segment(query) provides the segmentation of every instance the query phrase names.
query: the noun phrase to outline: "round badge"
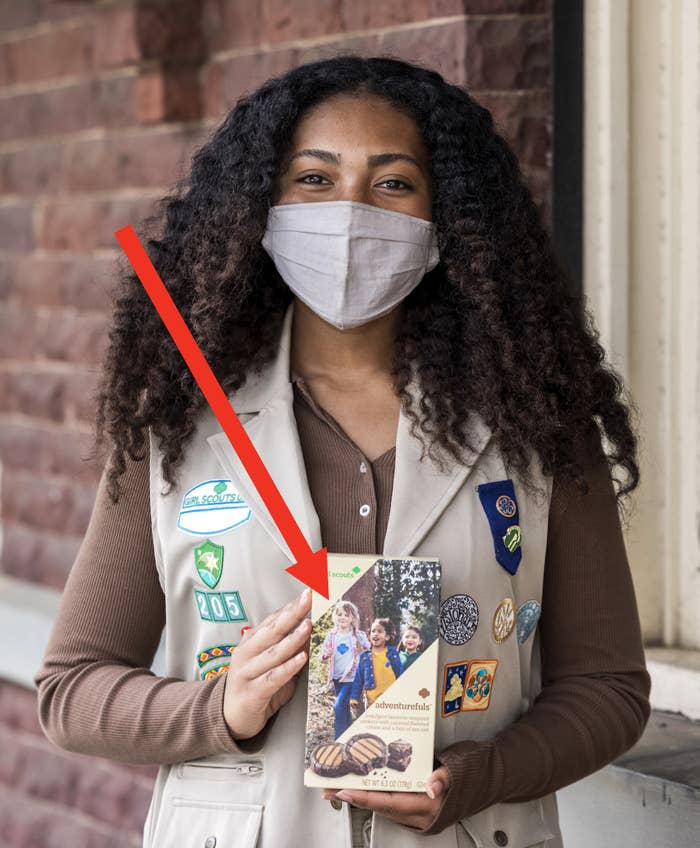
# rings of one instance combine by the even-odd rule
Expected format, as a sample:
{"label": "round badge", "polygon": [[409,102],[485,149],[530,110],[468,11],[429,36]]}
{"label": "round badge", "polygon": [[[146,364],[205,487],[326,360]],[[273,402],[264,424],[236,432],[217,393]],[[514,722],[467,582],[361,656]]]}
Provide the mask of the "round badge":
{"label": "round badge", "polygon": [[504,598],[496,609],[493,619],[492,630],[493,637],[497,643],[501,643],[508,639],[513,631],[515,624],[515,612],[514,601],[510,598]]}
{"label": "round badge", "polygon": [[540,616],[541,606],[536,600],[528,600],[521,605],[517,610],[516,621],[517,641],[521,644],[525,642],[534,630]]}
{"label": "round badge", "polygon": [[500,495],[496,501],[496,510],[502,515],[508,518],[513,517],[517,509],[515,502],[512,498],[507,495]]}
{"label": "round badge", "polygon": [[439,629],[440,635],[446,643],[453,645],[462,645],[469,641],[473,636],[478,626],[479,616],[478,604],[469,594],[457,594],[449,597],[442,603],[440,608]]}

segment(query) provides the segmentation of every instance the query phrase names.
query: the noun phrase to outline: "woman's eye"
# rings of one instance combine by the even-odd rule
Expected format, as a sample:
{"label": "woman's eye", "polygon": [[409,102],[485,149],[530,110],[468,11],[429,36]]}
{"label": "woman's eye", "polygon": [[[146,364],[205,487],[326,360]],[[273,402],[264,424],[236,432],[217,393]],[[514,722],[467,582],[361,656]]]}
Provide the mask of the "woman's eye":
{"label": "woman's eye", "polygon": [[[325,179],[321,175],[317,174],[308,174],[296,181],[304,184],[309,178],[314,178],[319,181]],[[311,183],[305,183],[307,184],[316,185],[320,184],[320,182],[315,182]]]}
{"label": "woman's eye", "polygon": [[404,182],[400,180],[396,179],[388,179],[378,185],[386,185],[390,183],[396,184],[395,185],[392,190],[401,189],[411,189],[411,186]]}

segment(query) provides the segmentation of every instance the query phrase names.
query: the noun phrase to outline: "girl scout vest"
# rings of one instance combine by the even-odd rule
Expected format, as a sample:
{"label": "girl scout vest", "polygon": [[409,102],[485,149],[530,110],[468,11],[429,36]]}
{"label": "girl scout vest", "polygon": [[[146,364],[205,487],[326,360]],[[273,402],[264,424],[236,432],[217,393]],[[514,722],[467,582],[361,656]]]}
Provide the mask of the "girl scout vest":
{"label": "girl scout vest", "polygon": [[[437,751],[463,739],[486,740],[527,712],[541,687],[537,622],[541,599],[551,481],[535,470],[532,478],[544,494],[534,497],[511,479],[485,425],[477,420],[471,437],[475,452],[467,464],[450,463],[443,471],[427,456],[421,461],[421,443],[410,435],[408,420],[402,409],[397,432],[395,477],[383,555],[439,557],[443,573],[439,652]],[[245,627],[254,625],[298,594],[302,585],[284,570],[294,559],[212,412],[204,412],[180,470],[179,485],[165,496],[159,447],[151,436],[150,486],[153,539],[160,582],[166,598],[166,675],[196,681],[222,672]],[[229,753],[159,767],[144,831],[144,848],[327,848],[352,848],[349,805],[336,809],[316,790],[303,787],[307,672],[302,673],[292,700],[282,708],[261,751],[255,754]],[[311,499],[293,409],[293,390],[289,378],[292,303],[286,312],[276,359],[230,398],[236,412],[313,550],[322,547],[319,521]],[[553,795],[532,802],[497,804],[430,837],[374,814],[371,845],[383,848],[519,848],[560,845],[556,803]]]}

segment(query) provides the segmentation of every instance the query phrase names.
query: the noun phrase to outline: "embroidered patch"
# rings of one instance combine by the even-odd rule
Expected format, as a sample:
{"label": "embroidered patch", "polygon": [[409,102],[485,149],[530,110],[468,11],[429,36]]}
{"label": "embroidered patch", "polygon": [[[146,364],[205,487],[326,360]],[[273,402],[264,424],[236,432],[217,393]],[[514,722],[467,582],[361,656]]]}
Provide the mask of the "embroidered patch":
{"label": "embroidered patch", "polygon": [[442,704],[442,716],[447,717],[461,711],[464,690],[468,666],[468,662],[446,665],[444,669]]}
{"label": "embroidered patch", "polygon": [[517,611],[516,621],[517,639],[520,644],[524,643],[535,629],[541,613],[541,605],[535,600],[528,600],[521,605]]}
{"label": "embroidered patch", "polygon": [[224,549],[222,545],[217,545],[208,539],[194,549],[194,559],[196,568],[199,575],[203,582],[210,588],[214,588],[219,582],[223,569]]}
{"label": "embroidered patch", "polygon": [[512,575],[516,573],[522,557],[521,542],[521,531],[518,521],[518,510],[512,479],[480,484],[477,488],[480,501],[486,515],[493,540],[496,559],[502,567]]}
{"label": "embroidered patch", "polygon": [[462,706],[462,711],[469,711],[486,710],[490,703],[495,673],[498,661],[494,660],[484,661],[475,660],[470,663]]}
{"label": "embroidered patch", "polygon": [[224,644],[214,646],[204,649],[197,654],[197,662],[200,669],[200,679],[205,680],[219,675],[225,673],[228,669],[230,662],[230,658],[236,646]]}
{"label": "embroidered patch", "polygon": [[238,591],[218,592],[210,592],[194,589],[194,594],[201,620],[216,622],[231,622],[245,620],[247,618]]}
{"label": "embroidered patch", "polygon": [[473,636],[477,628],[479,620],[479,610],[476,601],[469,594],[456,594],[449,597],[440,606],[439,628],[440,636],[450,645],[462,645],[469,641]]}
{"label": "embroidered patch", "polygon": [[177,523],[178,529],[187,534],[198,536],[215,536],[229,531],[247,522],[251,517],[252,511],[235,488],[231,480],[223,479],[212,479],[198,484],[187,491],[184,495]]}
{"label": "embroidered patch", "polygon": [[485,710],[489,707],[494,678],[498,660],[466,660],[464,661],[445,665],[444,670],[441,707],[441,713],[443,718],[462,712]]}
{"label": "embroidered patch", "polygon": [[493,619],[492,628],[492,634],[495,641],[501,643],[508,639],[514,629],[516,616],[514,603],[513,599],[508,597],[503,599],[496,609]]}

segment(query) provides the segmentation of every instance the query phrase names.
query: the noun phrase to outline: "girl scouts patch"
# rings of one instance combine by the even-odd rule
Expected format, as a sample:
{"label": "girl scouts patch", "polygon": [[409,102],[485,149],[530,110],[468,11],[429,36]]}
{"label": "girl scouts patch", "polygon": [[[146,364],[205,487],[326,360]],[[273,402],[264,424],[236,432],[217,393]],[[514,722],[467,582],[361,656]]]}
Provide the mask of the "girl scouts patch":
{"label": "girl scouts patch", "polygon": [[516,573],[522,557],[521,542],[521,531],[518,519],[518,509],[512,480],[508,479],[502,481],[480,484],[477,488],[478,495],[488,521],[493,540],[496,558],[500,565],[512,575]]}
{"label": "girl scouts patch", "polygon": [[457,594],[449,597],[440,605],[439,632],[444,641],[454,646],[464,644],[472,638],[477,628],[479,620],[479,610],[476,602],[469,594]]}
{"label": "girl scouts patch", "polygon": [[210,588],[214,588],[219,581],[222,573],[223,566],[224,550],[223,546],[213,543],[208,539],[194,549],[194,558],[197,571],[203,582]]}
{"label": "girl scouts patch", "polygon": [[496,642],[501,643],[508,639],[513,631],[515,624],[516,614],[513,600],[510,598],[504,598],[496,609],[493,619],[492,628],[493,637]]}
{"label": "girl scouts patch", "polygon": [[206,680],[224,673],[228,670],[230,662],[230,657],[236,646],[234,645],[219,645],[201,650],[197,656],[197,661],[200,671],[200,680]]}
{"label": "girl scouts patch", "polygon": [[441,713],[444,718],[461,712],[486,710],[489,705],[498,660],[473,660],[452,664],[447,664],[444,669]]}
{"label": "girl scouts patch", "polygon": [[252,512],[242,497],[234,487],[232,481],[227,479],[213,479],[201,483],[191,488],[184,494],[177,524],[178,530],[191,535],[209,537],[227,532],[245,523],[251,518]]}
{"label": "girl scouts patch", "polygon": [[516,621],[517,639],[520,644],[524,643],[532,633],[539,619],[541,611],[541,605],[535,600],[528,600],[521,605],[517,611]]}

